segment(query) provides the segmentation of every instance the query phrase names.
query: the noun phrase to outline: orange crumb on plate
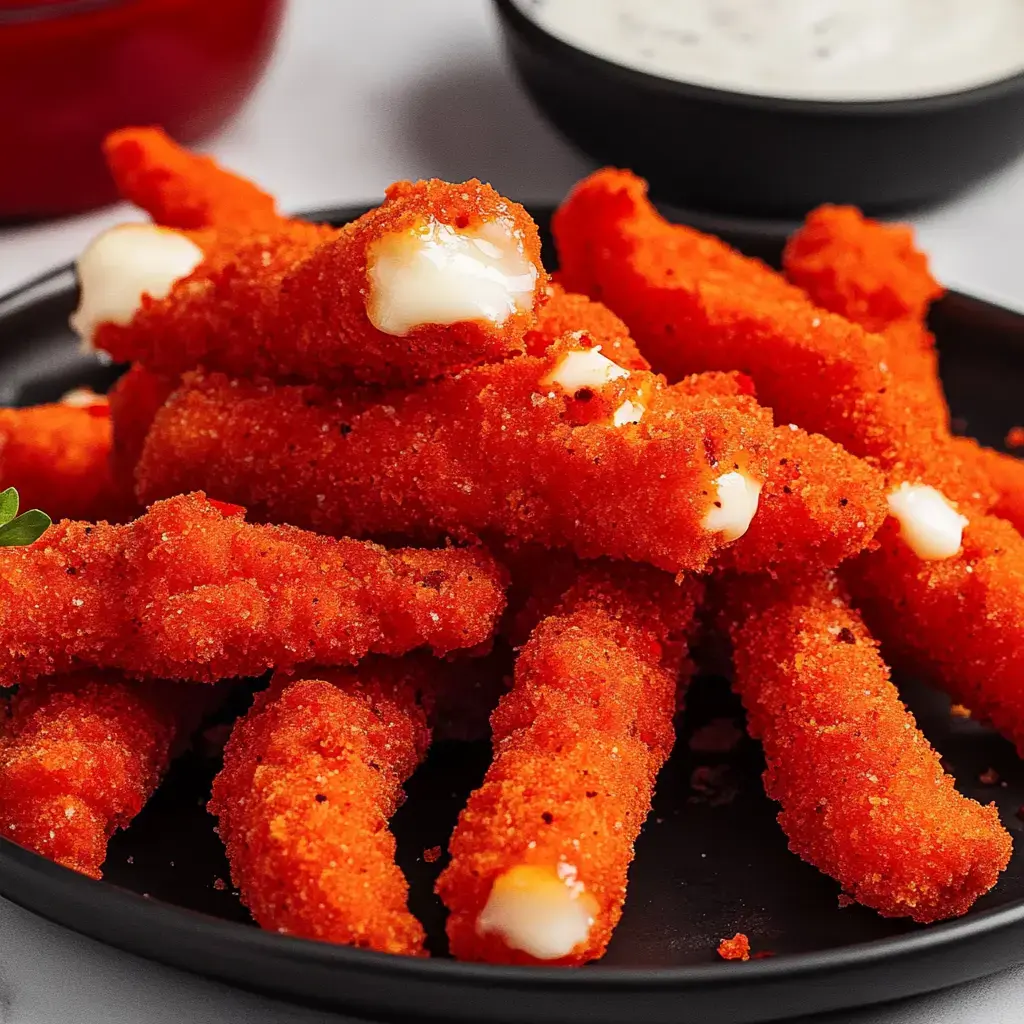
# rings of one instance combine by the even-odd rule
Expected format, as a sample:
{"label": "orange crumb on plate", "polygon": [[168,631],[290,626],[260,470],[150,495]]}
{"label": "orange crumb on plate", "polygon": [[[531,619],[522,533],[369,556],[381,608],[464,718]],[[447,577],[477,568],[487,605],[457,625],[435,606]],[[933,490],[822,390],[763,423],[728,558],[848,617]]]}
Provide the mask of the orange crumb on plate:
{"label": "orange crumb on plate", "polygon": [[750,943],[748,937],[742,933],[737,933],[730,939],[722,939],[718,946],[717,952],[724,960],[737,960],[746,961],[750,959]]}

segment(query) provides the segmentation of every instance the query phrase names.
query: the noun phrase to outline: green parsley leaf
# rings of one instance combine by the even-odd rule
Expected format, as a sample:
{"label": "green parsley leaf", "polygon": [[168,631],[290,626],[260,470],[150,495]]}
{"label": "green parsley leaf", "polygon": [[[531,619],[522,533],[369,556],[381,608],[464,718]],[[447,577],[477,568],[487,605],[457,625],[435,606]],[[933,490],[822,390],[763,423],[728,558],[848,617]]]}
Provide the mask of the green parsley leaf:
{"label": "green parsley leaf", "polygon": [[33,509],[0,526],[0,547],[17,546],[23,546],[31,544],[41,537],[50,526],[52,521],[49,516],[37,509]]}
{"label": "green parsley leaf", "polygon": [[19,496],[16,488],[10,487],[0,493],[0,526],[8,523],[15,518],[18,512],[19,504]]}

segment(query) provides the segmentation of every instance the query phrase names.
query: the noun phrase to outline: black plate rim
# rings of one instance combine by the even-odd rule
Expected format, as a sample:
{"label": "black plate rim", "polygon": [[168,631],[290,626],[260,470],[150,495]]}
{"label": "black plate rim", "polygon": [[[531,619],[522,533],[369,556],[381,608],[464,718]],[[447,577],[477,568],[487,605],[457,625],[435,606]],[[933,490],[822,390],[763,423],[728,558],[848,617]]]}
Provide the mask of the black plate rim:
{"label": "black plate rim", "polygon": [[[511,967],[396,956],[271,933],[142,896],[101,880],[90,879],[0,837],[0,895],[38,916],[123,951],[243,988],[253,988],[234,973],[176,954],[177,944],[164,942],[161,949],[141,948],[122,938],[102,936],[102,928],[92,927],[55,909],[63,905],[82,908],[103,904],[132,925],[122,933],[170,935],[213,950],[233,950],[244,959],[249,952],[264,963],[268,958],[328,970],[356,971],[384,980],[433,986],[452,985],[508,993],[546,991],[573,999],[604,993],[625,997],[706,993],[742,985],[751,988],[818,981],[852,970],[884,966],[888,970],[981,938],[997,940],[1001,935],[1024,931],[1024,899],[963,918],[934,924],[913,932],[807,953],[786,954],[739,964],[718,963],[671,967],[593,967],[581,972],[538,967]],[[65,264],[35,277],[0,297],[0,319],[49,302],[68,304],[75,291],[73,264]],[[364,212],[372,203],[359,203],[308,211],[296,215],[315,221],[343,223]],[[950,289],[947,296],[987,311],[991,316],[1020,322],[1024,314]],[[947,981],[952,986],[1024,959],[1024,946],[1019,955],[992,965],[991,971],[972,969]],[[937,989],[942,985],[912,982],[896,995],[903,997]],[[524,204],[540,220],[550,216],[552,204]],[[833,999],[814,1010],[838,1009],[851,1003]],[[265,990],[280,997],[286,989],[269,982]],[[305,998],[290,992],[295,1002],[317,1002],[316,992]],[[876,1001],[897,997],[882,992]]]}
{"label": "black plate rim", "polygon": [[[39,913],[17,883],[38,875],[54,889],[54,896],[68,896],[72,902],[91,903],[101,899],[116,906],[143,928],[153,926],[153,917],[178,934],[205,935],[221,949],[226,943],[270,954],[280,952],[289,959],[312,960],[325,967],[347,966],[379,974],[408,977],[423,981],[451,980],[485,986],[547,988],[563,991],[686,989],[739,980],[728,963],[662,968],[609,968],[597,966],[584,971],[531,967],[510,967],[436,959],[399,956],[272,933],[147,898],[104,881],[92,879],[53,862],[0,836],[0,888],[5,898],[34,913]],[[1024,898],[1008,906],[984,911],[973,916],[927,926],[918,931],[812,953],[788,954],[743,963],[743,982],[803,979],[840,968],[860,967],[884,961],[890,965],[981,934],[994,935],[1024,923]],[[43,912],[43,917],[83,934],[89,934]]]}
{"label": "black plate rim", "polygon": [[1024,89],[1024,71],[971,88],[913,98],[866,100],[814,100],[772,96],[700,85],[641,71],[585,51],[551,34],[509,0],[493,0],[499,16],[510,29],[561,62],[575,62],[582,72],[610,76],[617,81],[622,89],[638,89],[676,96],[681,100],[719,104],[792,115],[843,117],[882,117],[922,115],[983,104]]}

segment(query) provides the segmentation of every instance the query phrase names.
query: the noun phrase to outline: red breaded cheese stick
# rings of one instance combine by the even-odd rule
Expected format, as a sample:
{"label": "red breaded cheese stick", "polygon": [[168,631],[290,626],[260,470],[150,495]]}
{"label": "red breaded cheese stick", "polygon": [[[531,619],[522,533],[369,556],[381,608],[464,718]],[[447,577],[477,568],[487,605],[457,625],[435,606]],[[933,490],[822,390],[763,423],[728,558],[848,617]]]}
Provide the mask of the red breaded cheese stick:
{"label": "red breaded cheese stick", "polygon": [[[991,705],[1009,737],[1022,737],[1020,710],[1003,707],[1002,700],[1013,702],[1020,676],[1013,665],[1022,630],[1014,615],[1007,615],[1021,589],[1019,541],[995,521],[975,516],[969,524],[924,488],[915,494],[924,514],[909,515],[906,493],[895,492],[894,516],[881,536],[881,550],[864,556],[850,571],[869,622],[884,642],[887,653],[917,671],[923,670],[944,689],[981,708]],[[927,258],[915,249],[909,229],[884,226],[846,208],[817,211],[791,241],[786,254],[787,273],[807,289],[812,299],[873,329],[883,330],[890,343],[890,361],[896,373],[928,382],[942,398],[933,342],[923,323],[928,304],[943,292],[928,270]],[[1018,461],[947,432],[933,454],[932,478],[945,493],[960,493],[968,510],[986,509],[1019,525],[1024,524],[1024,469]],[[965,524],[969,527],[962,551],[959,542]],[[984,639],[976,632],[983,621]]]}
{"label": "red breaded cheese stick", "polygon": [[1024,754],[1024,540],[1009,522],[990,516],[973,515],[963,531],[962,548],[947,559],[922,559],[906,541],[895,519],[889,520],[879,535],[880,549],[851,561],[846,571],[855,599],[890,659],[939,686],[980,719],[987,719]]}
{"label": "red breaded cheese stick", "polygon": [[856,458],[826,437],[785,426],[776,428],[772,453],[758,508],[749,530],[734,544],[724,549],[717,565],[744,573],[770,572],[776,575],[796,575],[835,567],[867,548],[888,514],[884,475],[865,460]]}
{"label": "red breaded cheese stick", "polygon": [[135,470],[142,453],[146,438],[158,411],[180,383],[179,378],[168,378],[157,374],[136,363],[115,383],[108,396],[112,434],[111,465],[113,476],[128,493],[134,493]]}
{"label": "red breaded cheese stick", "polygon": [[[284,287],[296,268],[313,258],[323,244],[340,237],[337,229],[296,221],[285,221],[271,226],[238,231],[226,229],[199,229],[186,232],[150,224],[125,224],[112,227],[92,241],[76,262],[80,290],[79,305],[69,320],[87,350],[99,350],[122,362],[138,362],[160,375],[175,379],[184,370],[217,358],[220,348],[228,348],[237,362],[250,357],[252,372],[268,372],[279,363],[271,352],[277,324],[284,323]],[[283,329],[293,336],[300,327],[292,323]]]}
{"label": "red breaded cheese stick", "polygon": [[811,212],[800,229],[790,238],[784,253],[783,261],[787,277],[806,292],[820,306],[856,322],[871,331],[882,332],[898,321],[923,322],[931,303],[943,295],[945,290],[931,274],[927,257],[916,247],[912,227],[904,224],[887,224],[867,218],[856,207],[825,205]]}
{"label": "red breaded cheese stick", "polygon": [[246,227],[272,227],[281,221],[274,198],[249,181],[223,169],[211,158],[192,153],[177,144],[159,127],[128,127],[107,134],[103,148],[107,163],[121,196],[147,212],[158,225],[182,229],[214,227],[237,230]]}
{"label": "red breaded cheese stick", "polygon": [[[717,564],[741,572],[763,572],[800,574],[833,567],[867,547],[887,514],[884,477],[878,470],[821,435],[811,435],[790,425],[774,429],[768,467],[756,514],[746,532],[736,542],[723,549]],[[670,388],[676,394],[723,402],[753,393],[752,383],[741,374],[708,373],[691,375]]]}
{"label": "red breaded cheese stick", "polygon": [[399,654],[424,645],[439,653],[474,647],[490,639],[504,606],[504,572],[483,549],[388,550],[366,542],[330,539],[291,528],[249,526],[231,510],[195,493],[158,503],[137,521],[121,527],[66,521],[54,526],[32,547],[0,549],[0,680],[7,685],[68,670],[77,665],[119,669],[127,674],[209,682],[236,676],[257,676],[270,667],[284,668],[312,660],[328,665],[351,664],[370,652]]}
{"label": "red breaded cheese stick", "polygon": [[21,508],[40,508],[53,518],[83,518],[119,521],[130,517],[136,509],[131,486],[119,486],[114,480],[110,466],[111,444],[111,422],[106,398],[86,392],[74,392],[64,402],[18,409],[0,408],[0,490],[13,486],[19,490]]}
{"label": "red breaded cheese stick", "polygon": [[462,536],[488,532],[548,546],[570,546],[583,557],[607,555],[649,562],[671,571],[702,569],[722,546],[742,535],[754,515],[772,433],[769,414],[748,397],[729,405],[675,396],[658,377],[643,371],[625,371],[583,340],[569,337],[542,358],[526,356],[470,370],[411,392],[378,396],[232,380],[216,375],[191,377],[157,416],[138,469],[138,490],[147,500],[206,486],[215,497],[245,505],[256,517],[346,535]]}
{"label": "red breaded cheese stick", "polygon": [[174,755],[198,724],[211,701],[193,687],[165,681],[131,681],[116,673],[92,670],[23,684],[10,701],[0,751],[0,826],[3,836],[66,867],[99,879],[109,840],[115,831],[127,827],[153,793]]}
{"label": "red breaded cheese stick", "polygon": [[[926,255],[916,248],[912,229],[906,225],[889,225],[864,217],[856,208],[825,206],[809,214],[804,225],[790,238],[783,257],[788,278],[801,287],[815,304],[883,335],[889,344],[887,363],[898,380],[911,382],[920,402],[914,414],[925,416],[936,425],[948,428],[948,411],[939,374],[934,339],[924,323],[930,304],[944,293],[944,288],[932,277]],[[938,419],[944,409],[947,415]]]}
{"label": "red breaded cheese stick", "polygon": [[577,965],[602,956],[621,914],[634,842],[649,811],[655,778],[673,746],[677,687],[700,589],[691,579],[678,586],[670,577],[642,567],[619,564],[586,567],[553,614],[536,626],[517,660],[513,686],[492,716],[494,756],[482,786],[472,794],[450,842],[451,862],[438,880],[437,891],[450,911],[447,927],[451,951],[459,959],[499,963]]}
{"label": "red breaded cheese stick", "polygon": [[878,458],[884,464],[916,457],[924,466],[931,462],[935,434],[945,425],[946,409],[936,407],[933,393],[895,375],[887,360],[889,349],[886,339],[812,304],[802,292],[759,262],[743,257],[718,240],[664,220],[646,198],[646,183],[628,172],[605,169],[580,182],[556,214],[553,224],[565,286],[601,300],[625,320],[645,356],[672,380],[698,370],[740,370],[752,376],[761,400],[772,406],[780,420],[828,436],[857,456]]}
{"label": "red breaded cheese stick", "polygon": [[383,204],[339,231],[293,221],[239,236],[237,231],[187,234],[144,225],[129,225],[104,234],[80,257],[81,306],[72,321],[87,342],[119,361],[138,361],[160,374],[176,375],[199,366],[240,376],[255,375],[320,382],[410,383],[519,352],[546,282],[536,225],[523,208],[476,180],[456,184],[433,179],[390,185]]}
{"label": "red breaded cheese stick", "polygon": [[749,731],[762,742],[768,766],[764,777],[766,793],[783,806],[778,818],[792,851],[838,881],[848,895],[888,917],[909,917],[924,924],[965,913],[978,897],[990,889],[1009,860],[1012,840],[1000,823],[995,804],[984,807],[959,794],[891,682],[874,641],[835,580],[827,576],[786,588],[773,582],[731,583],[727,594],[728,626],[734,647],[735,685],[747,711]]}
{"label": "red breaded cheese stick", "polygon": [[432,735],[424,702],[429,705],[433,676],[428,659],[369,659],[354,671],[316,670],[294,682],[277,677],[269,690],[258,696],[252,710],[236,724],[224,752],[224,766],[214,782],[209,811],[218,817],[218,830],[226,848],[234,883],[259,926],[280,933],[411,956],[425,956],[423,928],[407,908],[408,884],[395,860],[396,843],[387,823],[404,797],[402,785],[424,757]]}

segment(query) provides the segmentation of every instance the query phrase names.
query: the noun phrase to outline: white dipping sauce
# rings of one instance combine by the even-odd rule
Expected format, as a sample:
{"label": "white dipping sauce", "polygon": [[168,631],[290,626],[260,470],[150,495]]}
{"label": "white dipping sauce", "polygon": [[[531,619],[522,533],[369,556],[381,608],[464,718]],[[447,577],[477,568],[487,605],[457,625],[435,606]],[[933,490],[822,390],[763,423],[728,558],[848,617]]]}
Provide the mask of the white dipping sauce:
{"label": "white dipping sauce", "polygon": [[839,101],[915,98],[949,93],[990,83],[1024,71],[1024,0],[513,0],[524,13],[551,34],[580,49],[622,65],[665,78],[731,91],[785,98]]}

